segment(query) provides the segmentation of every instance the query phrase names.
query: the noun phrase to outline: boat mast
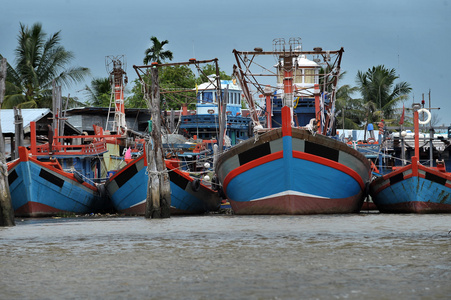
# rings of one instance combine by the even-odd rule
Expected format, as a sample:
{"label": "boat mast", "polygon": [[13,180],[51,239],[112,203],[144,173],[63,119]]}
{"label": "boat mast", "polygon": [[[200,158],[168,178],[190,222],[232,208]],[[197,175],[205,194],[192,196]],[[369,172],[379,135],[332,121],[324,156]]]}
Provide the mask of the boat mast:
{"label": "boat mast", "polygon": [[[291,116],[291,123],[293,127],[294,98],[300,96],[315,97],[315,106],[316,124],[320,124],[318,132],[324,134],[331,134],[334,128],[335,100],[342,56],[344,49],[334,50],[323,50],[319,47],[314,48],[313,51],[304,51],[301,47],[300,38],[290,38],[289,43],[289,49],[286,49],[285,40],[282,38],[274,40],[274,51],[265,51],[261,48],[255,48],[254,51],[241,51],[233,50],[236,60],[236,65],[234,65],[234,74],[240,83],[244,96],[249,108],[250,116],[253,120],[254,128],[260,124],[258,118],[256,107],[249,85],[252,85],[258,93],[265,96],[268,104],[272,93],[269,90],[277,90],[281,88],[280,86],[272,86],[264,85],[258,82],[257,77],[278,77],[282,80],[278,82],[283,84],[283,100],[282,105],[290,108]],[[319,80],[319,84],[315,84],[311,87],[298,87],[295,76],[297,76],[299,59],[308,56],[314,56],[313,61],[321,66],[322,72],[319,74],[303,74],[299,76],[318,76]],[[270,55],[275,56],[277,60],[277,72],[270,71],[257,61],[257,57]],[[257,72],[253,72],[253,68],[261,69],[263,71]],[[268,128],[272,127],[268,124]]]}
{"label": "boat mast", "polygon": [[[255,106],[255,103],[249,89],[248,84],[246,78],[246,73],[241,65],[241,61],[245,61],[241,57],[239,52],[234,49],[233,52],[237,61],[237,65],[233,65],[233,72],[236,77],[240,83],[244,96],[248,105],[249,112],[255,129],[258,125],[258,127],[262,127],[259,121]],[[246,66],[246,71],[249,71],[248,66]],[[255,57],[255,53],[254,55],[251,60]]]}
{"label": "boat mast", "polygon": [[283,85],[284,89],[283,106],[287,106],[290,110],[290,123],[293,127],[294,124],[293,119],[293,102],[294,98],[293,93],[294,88],[293,85],[293,71],[297,63],[296,58],[298,55],[293,53],[293,50],[300,50],[301,48],[300,39],[296,39],[290,38],[289,45],[290,46],[288,51],[286,51],[285,46],[285,42],[281,43],[277,42],[280,40],[275,40],[275,47],[277,48],[277,46],[282,47],[282,49],[274,49],[276,51],[281,51],[283,54],[279,58],[279,65],[283,62],[282,66],[283,76]]}
{"label": "boat mast", "polygon": [[106,56],[106,63],[107,71],[110,76],[110,82],[114,96],[114,102],[115,108],[114,121],[112,130],[122,135],[127,132],[127,126],[125,118],[124,93],[124,88],[128,81],[124,68],[126,68],[125,63],[125,58],[124,54],[119,56]]}

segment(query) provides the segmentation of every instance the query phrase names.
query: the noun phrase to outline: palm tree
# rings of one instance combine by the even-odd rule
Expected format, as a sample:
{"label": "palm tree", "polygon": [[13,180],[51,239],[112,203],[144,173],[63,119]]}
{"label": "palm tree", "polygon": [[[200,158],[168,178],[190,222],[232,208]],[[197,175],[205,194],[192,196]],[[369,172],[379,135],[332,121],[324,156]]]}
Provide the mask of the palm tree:
{"label": "palm tree", "polygon": [[15,106],[22,107],[51,107],[52,82],[54,79],[56,84],[68,88],[71,84],[82,82],[89,73],[89,69],[82,67],[66,67],[74,57],[73,53],[64,49],[60,44],[60,31],[52,35],[47,39],[40,23],[36,23],[30,28],[20,23],[20,32],[18,36],[18,40],[19,44],[15,50],[16,56],[16,67],[8,66],[7,89],[3,108],[11,108]]}
{"label": "palm tree", "polygon": [[163,50],[164,45],[169,44],[168,40],[161,41],[161,42],[154,36],[153,35],[150,39],[152,42],[152,46],[149,48],[145,50],[145,56],[143,60],[143,62],[146,66],[149,62],[156,62],[160,64],[167,59],[171,61],[173,58],[173,54],[172,52],[168,50],[164,51]]}
{"label": "palm tree", "polygon": [[411,90],[410,85],[406,82],[394,83],[395,80],[399,78],[396,74],[396,69],[388,69],[381,65],[371,68],[365,73],[358,71],[356,79],[359,91],[360,91],[368,113],[368,122],[373,122],[377,118],[381,118],[388,119],[393,118],[395,105],[401,100],[406,99]]}
{"label": "palm tree", "polygon": [[336,102],[336,110],[341,112],[340,117],[337,118],[337,128],[355,129],[359,129],[365,116],[362,113],[362,99],[355,99],[351,96],[359,89],[356,87],[352,87],[349,85],[344,85],[339,87],[337,91]]}
{"label": "palm tree", "polygon": [[91,81],[91,86],[86,85],[85,90],[88,97],[89,104],[93,106],[100,107],[109,107],[111,98],[111,84],[109,79],[107,77],[103,78],[96,78]]}

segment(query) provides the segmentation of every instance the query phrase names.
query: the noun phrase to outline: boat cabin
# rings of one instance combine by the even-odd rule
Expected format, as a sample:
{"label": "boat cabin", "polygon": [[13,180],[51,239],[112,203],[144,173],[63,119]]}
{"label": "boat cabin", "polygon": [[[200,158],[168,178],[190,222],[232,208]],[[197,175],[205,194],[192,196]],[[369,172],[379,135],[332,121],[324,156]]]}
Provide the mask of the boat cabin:
{"label": "boat cabin", "polygon": [[[219,130],[218,115],[219,111],[218,106],[217,91],[215,87],[216,80],[213,74],[208,77],[209,81],[201,84],[196,88],[197,96],[196,111],[190,114],[181,116],[180,133],[190,137],[195,137],[202,140],[216,140],[219,136]],[[226,136],[227,136],[225,144],[235,145],[236,144],[252,135],[251,124],[251,119],[247,115],[243,117],[242,104],[242,90],[237,84],[235,80],[221,80],[221,91],[224,101],[226,101]]]}
{"label": "boat cabin", "polygon": [[[314,93],[315,85],[319,84],[319,75],[321,67],[317,62],[309,59],[304,55],[300,55],[292,59],[292,76],[294,92],[293,99],[293,119],[296,126],[304,126],[309,124],[310,120],[315,118],[315,102]],[[284,61],[282,56],[279,63],[275,65],[277,72],[277,90],[274,92],[272,104],[272,127],[280,127],[282,123],[281,118],[281,110],[283,106],[284,90],[284,80],[286,76],[284,69]],[[327,97],[323,95],[325,101],[327,102]]]}

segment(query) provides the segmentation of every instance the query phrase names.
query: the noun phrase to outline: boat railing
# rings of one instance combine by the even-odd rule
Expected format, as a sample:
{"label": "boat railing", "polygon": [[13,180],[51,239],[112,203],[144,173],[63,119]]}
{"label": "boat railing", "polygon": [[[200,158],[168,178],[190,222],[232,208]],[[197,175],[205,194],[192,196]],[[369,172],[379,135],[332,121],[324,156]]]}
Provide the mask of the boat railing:
{"label": "boat railing", "polygon": [[43,145],[36,146],[34,155],[51,155],[49,154],[58,155],[90,155],[102,153],[107,151],[106,143],[104,139],[97,136],[57,136],[54,140],[61,139],[65,139],[69,138],[74,139],[80,138],[85,140],[89,139],[93,139],[89,143],[85,144],[71,144],[67,145],[58,143],[52,145],[50,150],[49,142]]}
{"label": "boat railing", "polygon": [[[216,124],[218,121],[218,116],[217,114],[215,115],[193,115],[183,116],[182,118],[182,122],[185,123],[194,124],[192,123],[201,124]],[[228,116],[227,118],[227,122],[230,123],[242,123],[246,125],[249,123],[249,119],[245,117],[239,116]]]}

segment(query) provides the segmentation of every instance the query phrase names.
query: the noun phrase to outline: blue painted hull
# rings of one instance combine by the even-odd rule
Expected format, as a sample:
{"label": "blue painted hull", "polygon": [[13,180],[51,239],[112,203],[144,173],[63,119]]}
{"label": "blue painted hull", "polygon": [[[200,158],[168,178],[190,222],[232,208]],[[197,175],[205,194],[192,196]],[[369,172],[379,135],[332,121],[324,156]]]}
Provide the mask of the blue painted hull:
{"label": "blue painted hull", "polygon": [[340,142],[320,135],[313,136],[301,129],[293,128],[293,135],[282,136],[282,129],[274,129],[259,137],[258,141],[250,140],[234,147],[219,159],[217,165],[217,172],[235,214],[307,214],[330,213],[350,213],[359,212],[366,194],[366,187],[369,180],[369,165],[364,156]]}
{"label": "blue painted hull", "polygon": [[373,200],[380,212],[385,213],[451,213],[451,177],[450,173],[439,172],[431,168],[415,164],[409,165],[391,173],[384,175],[372,182],[370,192]]}
{"label": "blue painted hull", "polygon": [[71,173],[64,174],[64,171],[59,171],[31,159],[24,161],[20,161],[9,170],[8,175],[12,204],[16,217],[33,217],[54,216],[67,213],[82,214],[92,213],[97,209],[96,205],[100,204],[100,198],[97,189],[86,183],[81,183],[76,180]]}
{"label": "blue painted hull", "polygon": [[[115,208],[118,212],[130,215],[145,215],[148,179],[146,172],[145,161],[143,155],[141,157],[131,162],[107,181],[106,188]],[[220,205],[219,194],[203,185],[200,185],[198,190],[194,191],[191,183],[194,179],[183,175],[181,171],[169,171],[171,194],[171,213],[176,214],[200,214],[205,212],[218,210]]]}
{"label": "blue painted hull", "polygon": [[[230,181],[227,187],[227,195],[236,201],[244,202],[247,201],[253,201],[271,195],[283,193],[286,191],[296,191],[303,194],[321,198],[338,199],[351,197],[361,192],[360,184],[349,175],[337,169],[317,163],[291,157],[278,159],[258,166],[240,174]],[[255,190],[251,189],[239,189],[244,182],[250,185],[256,185],[266,187]],[[323,187],[324,182],[328,182],[328,188]],[[340,180],[333,180],[336,178],[340,178]],[[265,174],[265,176],[260,176],[260,174]]]}

